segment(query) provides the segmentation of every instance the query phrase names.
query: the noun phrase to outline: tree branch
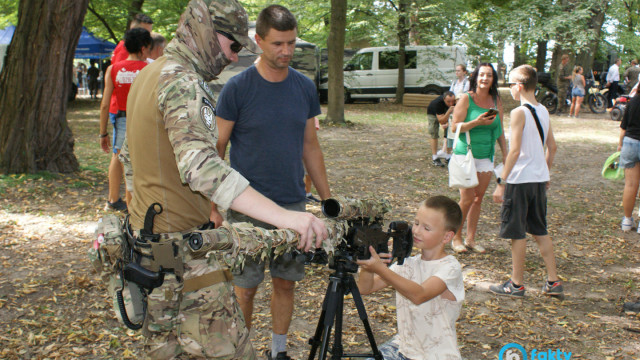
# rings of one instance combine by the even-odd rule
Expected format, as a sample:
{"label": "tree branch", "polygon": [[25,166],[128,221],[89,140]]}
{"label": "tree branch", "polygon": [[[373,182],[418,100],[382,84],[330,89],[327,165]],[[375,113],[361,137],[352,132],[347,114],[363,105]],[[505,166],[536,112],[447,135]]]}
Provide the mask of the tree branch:
{"label": "tree branch", "polygon": [[89,3],[88,8],[89,11],[103,24],[110,35],[112,40],[116,43],[120,42],[119,41],[115,34],[105,19],[101,15],[97,13],[91,5],[91,3]]}
{"label": "tree branch", "polygon": [[388,0],[388,1],[396,11],[399,11],[398,7],[397,7],[393,1],[394,0]]}

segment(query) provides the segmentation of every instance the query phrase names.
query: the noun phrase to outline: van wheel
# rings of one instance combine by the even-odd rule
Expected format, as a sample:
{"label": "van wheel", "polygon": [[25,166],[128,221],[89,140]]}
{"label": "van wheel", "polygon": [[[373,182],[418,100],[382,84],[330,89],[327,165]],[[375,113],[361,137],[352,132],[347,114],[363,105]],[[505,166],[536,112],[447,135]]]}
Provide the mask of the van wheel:
{"label": "van wheel", "polygon": [[345,104],[349,104],[353,103],[353,99],[351,98],[351,94],[345,87],[344,92],[344,102]]}
{"label": "van wheel", "polygon": [[319,92],[319,100],[321,104],[327,104],[328,100],[328,91],[323,89],[320,89]]}
{"label": "van wheel", "polygon": [[422,94],[433,95],[441,95],[442,93],[442,92],[441,88],[435,85],[428,85],[422,90]]}

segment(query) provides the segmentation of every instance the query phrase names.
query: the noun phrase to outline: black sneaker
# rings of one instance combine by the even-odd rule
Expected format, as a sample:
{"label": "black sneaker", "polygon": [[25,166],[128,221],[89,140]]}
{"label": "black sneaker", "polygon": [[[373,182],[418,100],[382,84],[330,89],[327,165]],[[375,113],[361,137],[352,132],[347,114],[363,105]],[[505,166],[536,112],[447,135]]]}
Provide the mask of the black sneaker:
{"label": "black sneaker", "polygon": [[624,303],[623,308],[623,309],[625,313],[630,313],[639,314],[640,312],[640,301],[636,302],[628,302]]}
{"label": "black sneaker", "polygon": [[117,201],[112,203],[108,201],[107,202],[104,209],[106,211],[111,210],[127,212],[128,210],[127,205],[120,197]]}
{"label": "black sneaker", "polygon": [[307,195],[306,193],[306,202],[315,202],[319,203],[322,201],[320,200],[314,196],[313,195],[312,193],[308,193]]}
{"label": "black sneaker", "polygon": [[544,295],[555,297],[559,299],[564,299],[563,284],[559,281],[555,281],[551,286],[547,281],[543,286],[542,291]]}
{"label": "black sneaker", "polygon": [[440,158],[436,158],[438,159],[432,160],[432,164],[437,167],[445,167],[445,166],[444,162],[443,164]]}
{"label": "black sneaker", "polygon": [[287,353],[285,352],[278,352],[277,356],[274,359],[272,356],[271,350],[266,350],[265,353],[266,360],[273,360],[271,359],[280,360],[292,360],[291,357],[287,356]]}
{"label": "black sneaker", "polygon": [[510,279],[503,284],[499,285],[494,285],[490,286],[490,291],[495,294],[499,295],[506,296],[521,298],[525,295],[525,286],[515,287],[511,279]]}

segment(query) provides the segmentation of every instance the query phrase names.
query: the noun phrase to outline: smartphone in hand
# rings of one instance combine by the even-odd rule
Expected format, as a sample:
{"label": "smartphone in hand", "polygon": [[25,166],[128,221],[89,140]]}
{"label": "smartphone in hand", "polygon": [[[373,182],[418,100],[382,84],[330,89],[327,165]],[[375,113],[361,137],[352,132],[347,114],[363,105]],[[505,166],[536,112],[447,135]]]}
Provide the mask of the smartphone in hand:
{"label": "smartphone in hand", "polygon": [[495,108],[491,108],[486,112],[486,116],[494,116],[498,114],[498,110]]}

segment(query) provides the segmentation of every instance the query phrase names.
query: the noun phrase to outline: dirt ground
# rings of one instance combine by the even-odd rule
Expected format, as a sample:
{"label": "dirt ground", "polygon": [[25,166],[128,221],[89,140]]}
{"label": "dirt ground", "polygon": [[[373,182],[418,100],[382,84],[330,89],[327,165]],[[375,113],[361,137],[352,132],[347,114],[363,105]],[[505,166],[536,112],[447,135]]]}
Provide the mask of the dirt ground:
{"label": "dirt ground", "polygon": [[[552,172],[548,209],[549,230],[554,240],[559,271],[568,297],[563,301],[547,298],[539,292],[546,275],[534,241],[528,243],[526,269],[527,296],[521,300],[498,298],[488,292],[488,285],[505,281],[511,272],[510,243],[498,238],[499,206],[491,201],[492,184],[484,200],[477,240],[487,248],[487,254],[465,254],[456,256],[463,265],[466,297],[457,326],[459,347],[465,359],[496,359],[503,345],[516,342],[527,350],[571,352],[571,359],[640,359],[640,318],[621,313],[623,301],[637,300],[640,295],[640,234],[620,232],[622,182],[605,181],[600,175],[602,163],[615,149],[619,132],[618,123],[588,112],[579,119],[551,117],[559,149]],[[116,359],[141,358],[143,339],[139,332],[124,329],[115,319],[105,289],[90,266],[87,255],[96,220],[101,216],[107,190],[106,173],[108,157],[98,150],[97,102],[81,100],[71,106],[68,119],[76,137],[76,151],[82,171],[68,175],[0,176],[0,359]],[[430,165],[424,110],[385,103],[347,105],[347,116],[355,125],[342,127],[323,126],[319,133],[333,194],[359,198],[388,198],[394,209],[384,220],[411,220],[419,202],[430,195],[445,194],[457,200],[460,194],[447,186],[447,171]],[[309,340],[316,328],[330,272],[326,266],[308,266],[306,278],[297,285],[295,314],[289,334],[289,355],[296,359],[309,357]],[[366,308],[378,345],[388,340],[395,332],[395,294],[390,290],[364,297]],[[256,299],[253,335],[255,347],[260,354],[270,346],[269,281],[265,281]],[[348,352],[366,352],[369,347],[351,298],[345,298],[343,343]],[[309,205],[311,211],[318,212],[320,207]]]}

